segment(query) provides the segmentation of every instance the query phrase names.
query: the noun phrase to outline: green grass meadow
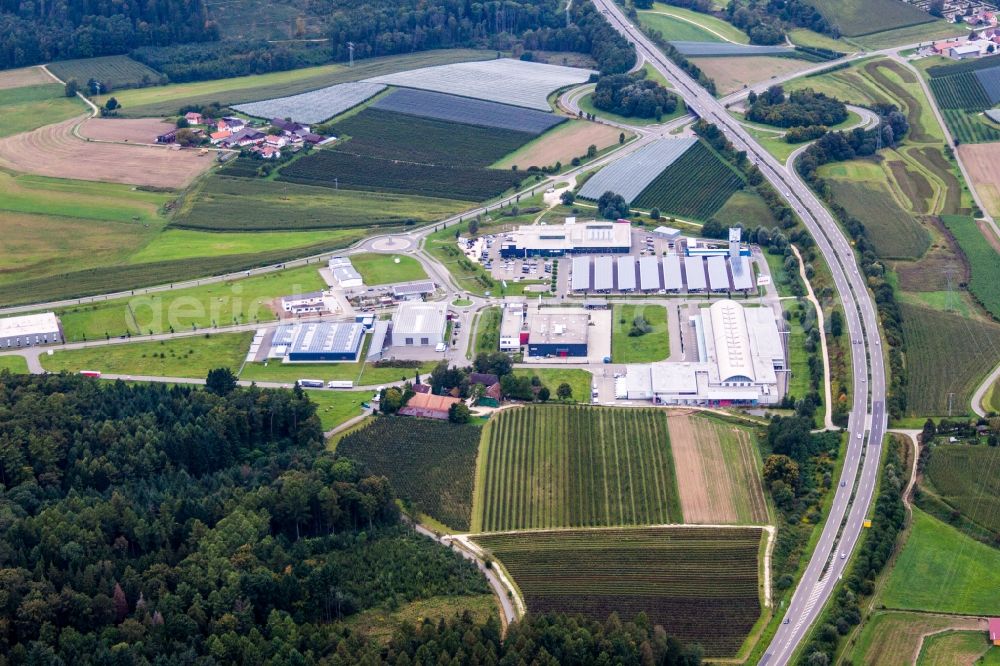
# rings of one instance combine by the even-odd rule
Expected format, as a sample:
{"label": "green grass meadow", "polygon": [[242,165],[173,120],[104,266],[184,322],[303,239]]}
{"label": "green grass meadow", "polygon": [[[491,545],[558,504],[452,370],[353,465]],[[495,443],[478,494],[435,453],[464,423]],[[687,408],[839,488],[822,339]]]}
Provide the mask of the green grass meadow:
{"label": "green grass meadow", "polygon": [[109,374],[192,378],[203,379],[212,368],[226,367],[237,373],[249,349],[253,332],[226,334],[208,334],[161,341],[132,342],[72,350],[54,351],[51,356],[43,355],[41,359],[44,369],[53,372],[65,371],[96,370]]}
{"label": "green grass meadow", "polygon": [[[613,311],[612,344],[612,363],[647,363],[665,360],[669,355],[670,349],[666,307],[657,305],[643,305],[615,304]],[[638,317],[644,318],[651,330],[640,336],[629,336],[634,320]]]}
{"label": "green grass meadow", "polygon": [[318,272],[319,264],[231,281],[212,283],[194,287],[134,296],[130,298],[77,306],[58,311],[67,341],[90,340],[129,333],[134,335],[206,328],[259,321],[271,321],[276,318],[270,306],[271,302],[282,296],[324,289],[325,284]]}
{"label": "green grass meadow", "polygon": [[365,285],[371,286],[427,279],[427,275],[420,262],[410,256],[369,253],[350,255],[351,263],[361,275]]}
{"label": "green grass meadow", "polygon": [[362,413],[361,403],[369,401],[373,395],[368,391],[347,391],[326,389],[324,390],[306,390],[309,397],[317,406],[317,414],[320,419],[324,431],[329,431],[337,426]]}
{"label": "green grass meadow", "polygon": [[13,373],[24,374],[28,372],[27,362],[24,357],[17,355],[4,355],[0,357],[0,371],[4,370],[8,370]]}
{"label": "green grass meadow", "polygon": [[87,106],[77,97],[67,98],[64,93],[64,87],[57,83],[2,90],[0,97],[0,137],[8,136],[33,130],[43,126],[63,121],[86,112]]}
{"label": "green grass meadow", "polygon": [[997,587],[989,581],[996,581],[996,573],[1000,568],[1000,550],[982,544],[915,508],[912,530],[890,574],[880,599],[889,608],[944,612],[974,615],[993,615],[998,611]]}
{"label": "green grass meadow", "polygon": [[555,398],[556,390],[560,384],[566,383],[571,387],[572,393],[571,401],[586,403],[590,402],[592,375],[589,371],[578,369],[540,368],[516,368],[513,373],[517,376],[538,377],[542,384],[550,389],[553,401]]}

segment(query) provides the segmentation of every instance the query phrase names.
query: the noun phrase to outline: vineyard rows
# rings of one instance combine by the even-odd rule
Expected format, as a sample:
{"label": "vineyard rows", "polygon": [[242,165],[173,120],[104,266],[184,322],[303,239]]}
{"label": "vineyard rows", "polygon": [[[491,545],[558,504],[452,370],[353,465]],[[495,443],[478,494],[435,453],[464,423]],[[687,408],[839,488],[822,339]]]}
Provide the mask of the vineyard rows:
{"label": "vineyard rows", "polygon": [[372,108],[334,124],[337,136],[349,136],[350,140],[337,143],[331,150],[350,153],[367,157],[437,166],[471,167],[476,166],[485,167],[535,138],[533,134],[505,129],[482,127],[414,116]]}
{"label": "vineyard rows", "polygon": [[929,83],[939,106],[943,109],[960,109],[968,111],[981,111],[992,106],[989,96],[974,73],[969,72],[945,77],[931,78]]}
{"label": "vineyard rows", "polygon": [[362,463],[370,474],[387,477],[400,498],[415,510],[428,515],[454,529],[468,530],[471,510],[474,470],[481,429],[471,425],[454,425],[446,422],[400,417],[380,417],[364,428],[344,437],[337,445],[337,453]]}
{"label": "vineyard rows", "polygon": [[1000,534],[1000,476],[995,473],[1000,467],[1000,449],[995,447],[958,445],[954,446],[936,446],[932,452],[926,473],[934,488],[948,504],[965,514],[968,518],[994,533]]}
{"label": "vineyard rows", "polygon": [[278,177],[280,181],[334,188],[392,192],[472,202],[487,200],[520,183],[515,174],[507,171],[478,168],[467,168],[428,166],[370,158],[329,150],[319,150],[284,167]]}
{"label": "vineyard rows", "polygon": [[708,219],[723,206],[730,197],[744,185],[740,176],[703,144],[699,142],[668,167],[642,191],[632,204],[641,209],[657,208],[662,212],[704,220]]}
{"label": "vineyard rows", "polygon": [[708,657],[734,656],[760,615],[758,556],[763,531],[758,528],[660,528],[577,530],[475,536],[475,540],[505,566],[524,596],[529,612],[553,612],[580,613],[601,621],[615,611],[626,621],[641,612],[682,642],[702,644]]}
{"label": "vineyard rows", "polygon": [[499,413],[486,425],[481,452],[473,524],[473,531],[499,531],[515,529],[659,524],[682,521],[673,462],[670,448],[666,413],[657,409],[597,409],[586,406],[559,406],[551,405],[510,410]]}
{"label": "vineyard rows", "polygon": [[454,96],[440,93],[410,89],[399,89],[373,102],[373,108],[427,118],[480,126],[540,134],[564,121],[565,117],[552,113],[481,100]]}
{"label": "vineyard rows", "polygon": [[942,114],[954,138],[961,143],[982,143],[1000,141],[1000,131],[988,125],[975,115],[958,109],[946,109],[942,109]]}
{"label": "vineyard rows", "polygon": [[49,70],[63,81],[74,79],[80,83],[81,91],[85,89],[87,81],[94,79],[103,83],[112,89],[119,89],[156,85],[164,79],[164,75],[140,62],[123,55],[119,55],[52,62],[47,66]]}

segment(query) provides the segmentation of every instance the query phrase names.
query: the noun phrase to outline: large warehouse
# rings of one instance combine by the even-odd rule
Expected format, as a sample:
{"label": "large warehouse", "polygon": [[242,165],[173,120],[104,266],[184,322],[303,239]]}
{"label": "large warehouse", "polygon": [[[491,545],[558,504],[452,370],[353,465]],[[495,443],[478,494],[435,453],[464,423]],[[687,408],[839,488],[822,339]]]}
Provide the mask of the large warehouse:
{"label": "large warehouse", "polygon": [[62,335],[58,318],[54,313],[50,312],[0,319],[0,349],[18,348],[62,342]]}
{"label": "large warehouse", "polygon": [[392,335],[392,346],[435,346],[443,342],[447,323],[447,305],[443,302],[406,301],[401,303],[393,318]]}
{"label": "large warehouse", "polygon": [[628,253],[631,249],[631,225],[627,222],[594,221],[578,222],[569,217],[562,226],[546,225],[523,225],[513,232],[501,243],[500,253],[503,258],[521,258],[533,256],[562,256],[567,254],[582,253],[604,254],[613,253]]}
{"label": "large warehouse", "polygon": [[626,381],[628,400],[651,400],[657,404],[766,405],[778,403],[782,397],[777,374],[787,369],[784,349],[774,312],[771,308],[745,308],[732,300],[722,300],[689,319],[697,344],[697,361],[669,362],[627,366]]}
{"label": "large warehouse", "polygon": [[541,310],[529,316],[528,353],[530,357],[586,357],[588,353],[588,334],[591,317],[585,313]]}
{"label": "large warehouse", "polygon": [[339,323],[320,323],[285,325],[277,327],[271,343],[270,357],[281,358],[289,362],[313,362],[356,361],[359,355],[364,337],[365,328],[362,323],[337,322]]}

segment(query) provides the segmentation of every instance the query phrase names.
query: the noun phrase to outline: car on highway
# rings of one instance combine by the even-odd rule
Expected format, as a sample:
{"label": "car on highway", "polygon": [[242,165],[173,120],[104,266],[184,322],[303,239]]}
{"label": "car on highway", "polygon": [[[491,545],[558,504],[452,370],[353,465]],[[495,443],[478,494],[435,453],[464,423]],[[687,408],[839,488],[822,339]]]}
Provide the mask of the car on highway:
{"label": "car on highway", "polygon": [[842,560],[846,559],[846,553],[842,552],[840,555],[840,559]]}
{"label": "car on highway", "polygon": [[858,432],[857,437],[858,439],[862,439],[863,437],[863,433]]}

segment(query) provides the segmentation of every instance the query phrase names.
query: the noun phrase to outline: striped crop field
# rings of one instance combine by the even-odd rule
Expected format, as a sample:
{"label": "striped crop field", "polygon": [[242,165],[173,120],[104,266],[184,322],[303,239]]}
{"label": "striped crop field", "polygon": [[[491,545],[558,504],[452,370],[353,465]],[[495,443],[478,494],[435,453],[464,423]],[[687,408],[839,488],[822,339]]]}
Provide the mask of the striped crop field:
{"label": "striped crop field", "polygon": [[565,527],[597,527],[678,523],[683,521],[669,440],[666,412],[660,410],[548,405],[501,411],[485,427],[480,446],[472,530],[478,532]]}
{"label": "striped crop field", "polygon": [[718,211],[735,192],[743,187],[742,179],[736,172],[700,141],[668,166],[654,179],[630,203],[640,209],[658,208],[662,212],[703,220],[707,220]]}
{"label": "striped crop field", "polygon": [[644,611],[652,624],[662,625],[666,633],[685,643],[699,643],[708,657],[727,657],[735,655],[761,613],[758,560],[762,536],[761,528],[676,527],[572,530],[478,535],[473,539],[501,562],[522,593],[529,613],[555,612],[578,613],[603,621],[614,611],[625,621]]}

